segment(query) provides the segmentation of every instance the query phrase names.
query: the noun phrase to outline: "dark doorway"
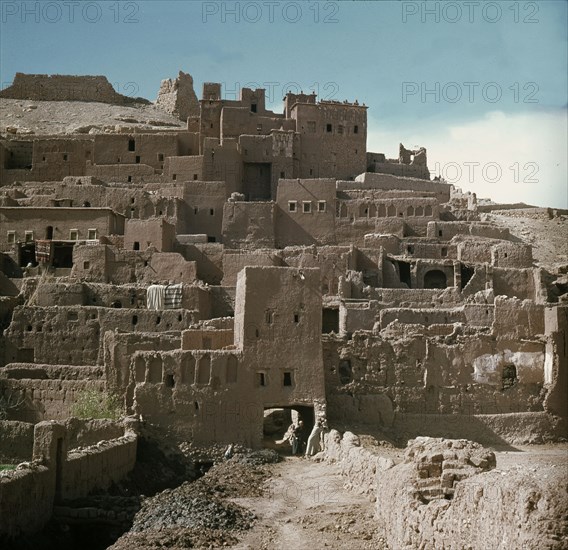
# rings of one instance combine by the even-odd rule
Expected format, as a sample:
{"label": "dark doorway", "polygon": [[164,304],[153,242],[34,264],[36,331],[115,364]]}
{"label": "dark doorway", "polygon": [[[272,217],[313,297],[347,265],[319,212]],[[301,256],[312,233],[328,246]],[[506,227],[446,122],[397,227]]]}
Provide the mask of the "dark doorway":
{"label": "dark doorway", "polygon": [[443,289],[447,287],[447,279],[446,275],[443,271],[439,270],[431,270],[426,273],[424,277],[424,289]]}
{"label": "dark doorway", "polygon": [[461,289],[463,290],[474,275],[474,267],[469,265],[463,264],[461,264]]}
{"label": "dark doorway", "polygon": [[322,308],[322,333],[327,334],[332,332],[339,333],[339,308]]}
{"label": "dark doorway", "polygon": [[53,226],[47,226],[46,231],[46,240],[52,240],[53,238]]}
{"label": "dark doorway", "polygon": [[251,201],[260,200],[267,200],[271,199],[271,163],[244,163],[244,174],[243,189],[247,199]]}
{"label": "dark doorway", "polygon": [[71,268],[73,265],[73,250],[74,244],[68,243],[54,243],[53,264],[52,262],[53,267],[62,268]]}
{"label": "dark doorway", "polygon": [[36,267],[38,265],[36,261],[35,254],[35,243],[28,243],[21,246],[20,251],[20,267],[27,267],[30,263],[32,267]]}
{"label": "dark doorway", "polygon": [[400,282],[406,284],[408,288],[411,288],[411,276],[410,263],[398,261],[398,265],[399,269],[399,274]]}

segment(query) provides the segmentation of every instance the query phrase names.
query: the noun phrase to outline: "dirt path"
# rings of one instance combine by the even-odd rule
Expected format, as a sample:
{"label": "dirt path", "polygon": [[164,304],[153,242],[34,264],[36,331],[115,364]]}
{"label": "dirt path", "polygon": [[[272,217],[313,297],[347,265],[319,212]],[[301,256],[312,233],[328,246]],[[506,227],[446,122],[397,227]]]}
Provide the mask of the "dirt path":
{"label": "dirt path", "polygon": [[237,550],[281,550],[351,549],[356,550],[375,549],[379,550],[387,548],[373,519],[374,505],[367,496],[344,489],[338,466],[321,463],[294,457],[287,457],[282,463],[273,465],[273,476],[266,481],[264,496],[259,498],[238,498],[233,501],[252,510],[259,517],[252,530],[233,548]]}

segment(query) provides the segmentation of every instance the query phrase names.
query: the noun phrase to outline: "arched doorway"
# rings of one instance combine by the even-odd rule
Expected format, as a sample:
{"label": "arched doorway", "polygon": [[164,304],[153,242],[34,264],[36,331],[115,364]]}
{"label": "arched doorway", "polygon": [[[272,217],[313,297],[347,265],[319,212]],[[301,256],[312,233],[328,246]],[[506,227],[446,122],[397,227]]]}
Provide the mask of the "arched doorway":
{"label": "arched doorway", "polygon": [[447,279],[446,275],[443,271],[439,270],[431,270],[426,273],[424,277],[424,289],[443,289],[447,287]]}

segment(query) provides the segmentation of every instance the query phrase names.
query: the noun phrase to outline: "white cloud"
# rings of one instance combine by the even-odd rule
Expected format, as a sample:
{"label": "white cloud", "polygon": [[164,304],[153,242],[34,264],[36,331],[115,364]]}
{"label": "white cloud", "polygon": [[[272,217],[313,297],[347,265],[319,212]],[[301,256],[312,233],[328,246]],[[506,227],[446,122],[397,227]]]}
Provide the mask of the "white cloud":
{"label": "white cloud", "polygon": [[457,125],[447,125],[431,120],[425,123],[416,122],[417,129],[384,131],[372,129],[379,125],[373,120],[369,120],[368,151],[385,152],[388,157],[397,157],[399,141],[409,148],[419,145],[428,149],[428,163],[432,176],[440,174],[449,182],[467,191],[475,192],[479,198],[488,197],[498,203],[521,202],[541,206],[568,208],[567,133],[568,122],[566,109],[516,114],[508,114],[498,111],[487,113],[482,119]]}

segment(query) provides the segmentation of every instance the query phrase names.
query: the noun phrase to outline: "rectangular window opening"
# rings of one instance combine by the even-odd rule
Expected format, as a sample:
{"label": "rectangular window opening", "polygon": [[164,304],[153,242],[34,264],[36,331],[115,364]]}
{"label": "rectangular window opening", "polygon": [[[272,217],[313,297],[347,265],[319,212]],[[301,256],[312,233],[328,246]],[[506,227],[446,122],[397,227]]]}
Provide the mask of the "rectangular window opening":
{"label": "rectangular window opening", "polygon": [[292,373],[287,371],[283,373],[283,386],[292,386]]}

